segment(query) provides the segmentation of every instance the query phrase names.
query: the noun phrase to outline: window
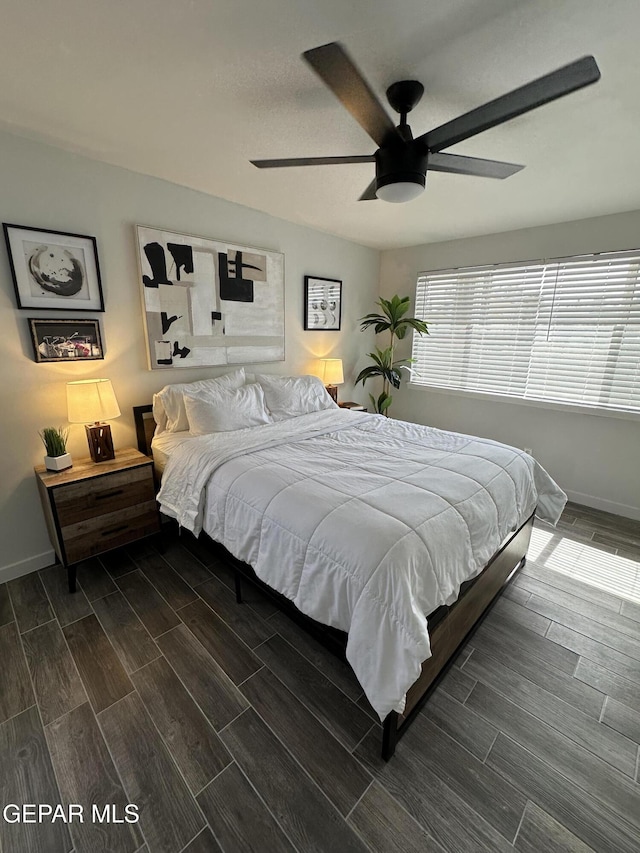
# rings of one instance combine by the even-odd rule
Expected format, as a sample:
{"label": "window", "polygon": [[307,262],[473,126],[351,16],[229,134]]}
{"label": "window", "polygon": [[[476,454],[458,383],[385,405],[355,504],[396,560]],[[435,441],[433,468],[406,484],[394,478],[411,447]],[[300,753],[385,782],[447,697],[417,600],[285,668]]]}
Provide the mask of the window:
{"label": "window", "polygon": [[524,399],[581,405],[595,408],[640,412],[640,250],[559,259],[422,273],[418,276],[415,315],[429,323],[429,337],[414,334],[412,384],[489,393]]}

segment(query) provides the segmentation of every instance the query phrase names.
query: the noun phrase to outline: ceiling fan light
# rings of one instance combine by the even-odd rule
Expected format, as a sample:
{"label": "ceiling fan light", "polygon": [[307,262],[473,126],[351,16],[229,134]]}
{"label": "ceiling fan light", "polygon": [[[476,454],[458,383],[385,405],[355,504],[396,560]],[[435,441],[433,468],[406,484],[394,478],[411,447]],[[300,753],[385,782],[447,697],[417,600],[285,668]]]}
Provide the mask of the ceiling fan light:
{"label": "ceiling fan light", "polygon": [[377,187],[376,194],[379,199],[392,203],[402,203],[410,201],[421,195],[425,188],[424,184],[412,181],[399,181],[394,183],[390,183]]}

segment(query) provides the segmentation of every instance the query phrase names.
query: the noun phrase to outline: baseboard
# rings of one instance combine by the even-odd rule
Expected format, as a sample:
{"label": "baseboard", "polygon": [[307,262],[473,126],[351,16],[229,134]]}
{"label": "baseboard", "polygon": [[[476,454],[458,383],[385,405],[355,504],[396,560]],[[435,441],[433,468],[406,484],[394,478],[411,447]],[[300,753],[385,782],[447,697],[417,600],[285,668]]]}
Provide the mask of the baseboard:
{"label": "baseboard", "polygon": [[640,520],[640,507],[635,507],[620,503],[573,491],[565,490],[570,500],[576,503],[622,516],[635,520]]}
{"label": "baseboard", "polygon": [[53,550],[48,551],[0,568],[0,583],[8,581],[54,564],[57,559]]}

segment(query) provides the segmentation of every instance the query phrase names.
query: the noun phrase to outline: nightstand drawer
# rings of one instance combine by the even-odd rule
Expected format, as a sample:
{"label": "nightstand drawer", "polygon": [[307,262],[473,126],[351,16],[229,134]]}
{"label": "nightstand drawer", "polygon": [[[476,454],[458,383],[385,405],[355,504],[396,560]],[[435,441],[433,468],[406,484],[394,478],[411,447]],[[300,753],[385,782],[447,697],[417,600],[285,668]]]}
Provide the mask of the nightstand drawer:
{"label": "nightstand drawer", "polygon": [[80,481],[59,487],[52,491],[59,523],[62,528],[73,525],[86,519],[94,518],[152,500],[155,495],[152,468],[148,465]]}
{"label": "nightstand drawer", "polygon": [[62,527],[61,532],[65,547],[67,563],[74,563],[151,534],[159,532],[160,524],[155,499],[148,501]]}

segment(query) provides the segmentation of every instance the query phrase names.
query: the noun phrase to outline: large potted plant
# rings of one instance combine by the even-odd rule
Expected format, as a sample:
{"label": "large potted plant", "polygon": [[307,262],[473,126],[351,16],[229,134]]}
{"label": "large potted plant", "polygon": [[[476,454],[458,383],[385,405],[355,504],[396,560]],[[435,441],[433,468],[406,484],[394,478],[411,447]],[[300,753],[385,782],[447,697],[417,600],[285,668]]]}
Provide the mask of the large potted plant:
{"label": "large potted plant", "polygon": [[72,466],[72,459],[70,454],[65,450],[69,432],[68,428],[58,427],[46,427],[40,431],[40,435],[46,450],[46,455],[44,459],[46,469],[53,471],[60,471]]}
{"label": "large potted plant", "polygon": [[380,307],[382,313],[371,313],[362,318],[360,327],[363,331],[373,326],[377,335],[389,331],[389,345],[384,349],[375,348],[375,352],[368,353],[374,364],[361,370],[356,380],[357,385],[361,380],[363,384],[370,378],[383,377],[383,390],[377,398],[370,394],[372,405],[376,412],[387,416],[392,402],[390,391],[391,386],[398,389],[401,383],[401,371],[414,361],[410,358],[394,359],[395,346],[398,340],[404,339],[410,328],[420,334],[428,334],[427,323],[417,318],[405,316],[410,308],[410,296],[402,297],[394,295],[390,301],[380,298],[376,304]]}

